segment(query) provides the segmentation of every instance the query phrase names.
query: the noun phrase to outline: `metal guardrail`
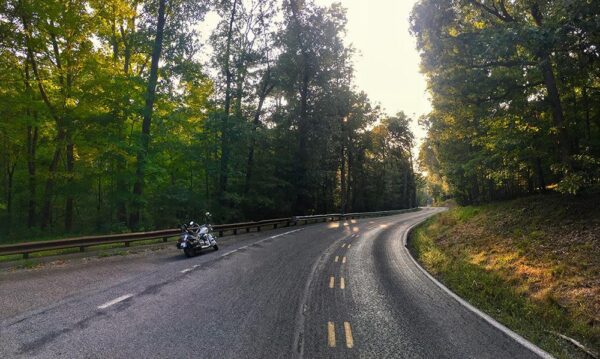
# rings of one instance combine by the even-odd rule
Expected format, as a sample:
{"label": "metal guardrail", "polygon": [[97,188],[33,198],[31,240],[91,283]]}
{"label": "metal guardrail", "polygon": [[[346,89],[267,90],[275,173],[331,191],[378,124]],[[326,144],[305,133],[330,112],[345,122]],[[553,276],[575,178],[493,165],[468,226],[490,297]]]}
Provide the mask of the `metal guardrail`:
{"label": "metal guardrail", "polygon": [[[24,259],[28,258],[30,253],[44,251],[77,248],[83,253],[87,247],[107,244],[122,243],[128,248],[130,243],[136,241],[148,240],[161,238],[166,243],[170,237],[174,237],[180,235],[180,229],[167,229],[155,231],[130,233],[96,236],[89,236],[46,241],[28,242],[5,245],[0,245],[0,256],[9,255],[22,254]],[[295,217],[229,224],[214,225],[213,230],[219,233],[219,237],[227,234],[234,235],[241,231],[249,232],[253,229],[260,232],[262,228],[269,227],[273,228],[294,226],[320,222],[336,221],[359,218],[381,216],[417,211],[420,208],[404,209],[405,210],[336,214],[330,214],[306,216],[295,216]]]}

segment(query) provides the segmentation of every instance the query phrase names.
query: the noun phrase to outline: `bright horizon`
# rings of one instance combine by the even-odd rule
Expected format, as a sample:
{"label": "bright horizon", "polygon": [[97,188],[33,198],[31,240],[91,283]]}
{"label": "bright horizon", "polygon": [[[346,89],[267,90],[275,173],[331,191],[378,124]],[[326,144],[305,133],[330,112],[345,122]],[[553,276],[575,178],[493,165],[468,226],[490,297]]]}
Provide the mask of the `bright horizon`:
{"label": "bright horizon", "polygon": [[419,70],[420,57],[416,47],[414,38],[409,34],[409,17],[416,0],[374,0],[370,1],[358,0],[315,0],[318,4],[327,6],[339,1],[347,10],[348,22],[346,40],[348,44],[352,44],[358,52],[354,59],[355,71],[355,83],[358,89],[367,93],[372,101],[381,105],[387,114],[393,115],[402,110],[413,120],[411,129],[417,138],[415,152],[426,132],[416,124],[419,117],[430,112],[431,106],[426,89],[426,80]]}

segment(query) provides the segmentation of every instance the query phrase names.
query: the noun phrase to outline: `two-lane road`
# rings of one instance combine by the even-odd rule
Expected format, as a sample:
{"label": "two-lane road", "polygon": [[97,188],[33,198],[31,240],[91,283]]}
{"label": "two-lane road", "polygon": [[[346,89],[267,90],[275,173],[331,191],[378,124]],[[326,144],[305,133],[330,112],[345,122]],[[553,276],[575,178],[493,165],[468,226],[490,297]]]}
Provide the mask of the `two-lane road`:
{"label": "two-lane road", "polygon": [[[365,219],[341,223],[327,223],[268,232],[247,242],[222,245],[221,250],[186,259],[168,261],[123,279],[106,277],[102,285],[66,296],[55,302],[27,309],[0,322],[0,357],[131,358],[145,357],[178,358],[369,357],[418,358],[533,358],[535,354],[466,308],[436,285],[412,261],[403,245],[403,236],[410,226],[435,213],[433,208],[418,212],[374,219]],[[10,295],[0,281],[0,297]]]}

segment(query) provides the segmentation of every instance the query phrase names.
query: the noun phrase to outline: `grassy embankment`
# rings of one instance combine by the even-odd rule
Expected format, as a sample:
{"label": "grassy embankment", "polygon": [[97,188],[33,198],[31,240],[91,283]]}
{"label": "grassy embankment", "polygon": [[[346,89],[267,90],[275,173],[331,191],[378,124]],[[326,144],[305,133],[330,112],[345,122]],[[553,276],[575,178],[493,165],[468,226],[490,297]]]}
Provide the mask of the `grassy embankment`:
{"label": "grassy embankment", "polygon": [[589,356],[564,339],[558,337],[557,332],[577,340],[597,354],[600,346],[600,195],[584,198],[563,197],[556,195],[530,197],[480,206],[457,207],[428,220],[413,231],[410,240],[411,250],[426,269],[457,294],[510,328],[559,358],[584,358]]}

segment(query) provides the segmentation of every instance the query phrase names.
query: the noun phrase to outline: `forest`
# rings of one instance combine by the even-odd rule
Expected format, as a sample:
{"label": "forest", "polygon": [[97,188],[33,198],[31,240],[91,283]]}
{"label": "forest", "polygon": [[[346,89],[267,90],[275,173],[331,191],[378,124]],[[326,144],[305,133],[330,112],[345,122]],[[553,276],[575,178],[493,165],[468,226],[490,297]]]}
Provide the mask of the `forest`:
{"label": "forest", "polygon": [[437,199],[453,197],[463,204],[473,204],[554,190],[567,195],[583,195],[597,190],[600,182],[600,20],[600,2],[593,0],[419,0],[414,8],[411,17],[411,28],[421,55],[421,68],[427,79],[433,111],[419,120],[429,129],[418,159],[420,168],[427,173],[429,190]]}
{"label": "forest", "polygon": [[[0,237],[11,239],[171,228],[188,219],[199,220],[205,211],[212,212],[215,222],[225,223],[305,214],[414,208],[422,178],[415,171],[411,152],[415,139],[409,128],[410,119],[402,112],[390,115],[353,84],[355,50],[344,41],[347,18],[340,3],[325,7],[306,0],[4,0],[0,6]],[[599,111],[591,105],[597,94],[591,82],[586,88],[582,78],[576,76],[580,115],[587,109],[592,117]],[[205,20],[216,13],[218,22],[206,31]],[[587,88],[588,106],[580,99]],[[581,147],[589,144],[582,138]]]}

